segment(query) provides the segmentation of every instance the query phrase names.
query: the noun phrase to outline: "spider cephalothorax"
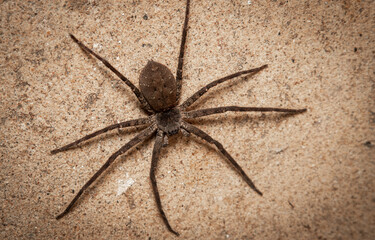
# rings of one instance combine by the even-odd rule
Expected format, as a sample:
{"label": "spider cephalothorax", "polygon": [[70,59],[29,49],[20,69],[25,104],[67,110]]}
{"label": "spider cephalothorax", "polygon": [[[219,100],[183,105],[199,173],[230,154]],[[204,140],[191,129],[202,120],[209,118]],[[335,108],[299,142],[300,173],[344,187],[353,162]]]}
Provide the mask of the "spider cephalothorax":
{"label": "spider cephalothorax", "polygon": [[229,106],[188,111],[186,109],[196,101],[211,88],[219,84],[239,76],[247,74],[254,74],[259,72],[267,67],[267,64],[261,67],[235,73],[219,79],[210,83],[195,93],[181,104],[178,105],[181,89],[181,83],[183,70],[184,50],[186,41],[188,18],[189,14],[190,0],[187,0],[186,9],[176,75],[176,79],[170,70],[162,64],[153,61],[149,61],[142,71],[139,78],[140,90],[135,86],[123,75],[118,71],[107,61],[87,47],[71,34],[70,37],[78,44],[81,49],[97,58],[131,88],[149,117],[125,121],[117,124],[111,125],[86,136],[72,143],[56,149],[51,152],[53,154],[75,147],[82,142],[110,130],[141,125],[148,126],[136,136],[117,151],[113,153],[100,169],[85,184],[76,195],[64,211],[55,218],[59,219],[66,215],[72,208],[75,203],[82,194],[113,162],[119,155],[123,154],[132,147],[153,135],[156,135],[152,156],[150,175],[153,190],[158,209],[169,231],[176,235],[180,234],[172,229],[163,210],[158,190],[155,174],[161,148],[167,144],[169,136],[182,132],[187,134],[191,133],[216,146],[220,152],[224,155],[232,166],[255,192],[262,195],[244,171],[220,143],[203,131],[189,123],[186,120],[229,111],[244,112],[268,112],[301,113],[306,111],[306,109],[292,109],[260,107],[249,107]]}
{"label": "spider cephalothorax", "polygon": [[179,132],[181,125],[181,116],[180,112],[178,108],[174,108],[163,112],[161,112],[156,114],[156,118],[158,129],[159,129],[169,136],[177,134]]}

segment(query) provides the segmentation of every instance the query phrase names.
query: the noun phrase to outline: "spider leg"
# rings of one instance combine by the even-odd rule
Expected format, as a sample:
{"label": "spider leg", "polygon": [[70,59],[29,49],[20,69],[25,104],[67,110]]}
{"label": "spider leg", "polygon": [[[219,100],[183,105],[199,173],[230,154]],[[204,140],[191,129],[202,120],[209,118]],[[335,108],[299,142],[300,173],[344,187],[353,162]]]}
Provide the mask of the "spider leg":
{"label": "spider leg", "polygon": [[185,102],[180,105],[180,109],[183,110],[190,106],[209,90],[211,88],[219,84],[232,79],[239,76],[247,74],[251,74],[253,75],[268,67],[268,65],[263,65],[261,67],[243,71],[238,72],[219,79],[212,82],[207,85],[199,90],[186,100],[185,101]]}
{"label": "spider leg", "polygon": [[55,154],[69,149],[75,147],[80,143],[87,140],[106,132],[117,128],[122,128],[147,124],[151,123],[152,122],[151,118],[140,118],[138,119],[126,121],[116,124],[114,124],[94,132],[81,138],[76,141],[66,145],[60,148],[55,149],[51,151],[51,154]]}
{"label": "spider leg", "polygon": [[190,4],[190,0],[187,0],[185,14],[185,19],[183,27],[182,37],[180,47],[180,51],[178,59],[178,65],[176,74],[177,92],[177,99],[179,99],[181,91],[183,67],[184,53],[184,52],[186,41],[188,26],[189,14]]}
{"label": "spider leg", "polygon": [[257,189],[253,182],[252,181],[246,174],[243,170],[233,158],[224,148],[221,143],[215,140],[210,136],[206,133],[198,128],[188,123],[183,121],[182,124],[182,128],[183,128],[188,132],[192,133],[201,138],[209,143],[214,144],[223,155],[228,159],[230,163],[241,176],[250,187],[252,189],[257,193],[262,196],[263,195],[261,191]]}
{"label": "spider leg", "polygon": [[229,106],[225,106],[227,107],[222,107],[212,108],[202,109],[186,112],[184,114],[184,118],[196,118],[209,115],[227,112],[227,111],[246,112],[279,112],[295,114],[302,113],[308,110],[306,109],[298,109],[276,108],[272,108],[264,107],[266,108],[258,107],[249,107]]}
{"label": "spider leg", "polygon": [[99,60],[114,73],[126,84],[129,86],[140,102],[144,110],[149,114],[153,113],[153,111],[138,88],[127,78],[112,66],[108,61],[97,54],[87,47],[73,35],[69,34],[73,41],[77,43],[81,49],[88,53],[92,54],[95,57]]}
{"label": "spider leg", "polygon": [[150,177],[154,194],[158,209],[161,215],[163,220],[169,231],[178,236],[179,236],[179,233],[173,230],[169,223],[167,218],[162,207],[162,206],[156,180],[155,173],[157,166],[161,149],[163,145],[164,134],[160,129],[157,133],[152,155],[152,160],[150,172]]}
{"label": "spider leg", "polygon": [[119,155],[123,154],[127,151],[132,147],[141,142],[147,138],[153,133],[155,132],[156,128],[157,128],[155,124],[153,124],[147,128],[137,135],[117,151],[109,157],[109,159],[102,166],[86,183],[79,191],[74,198],[70,203],[66,209],[59,215],[56,218],[57,220],[60,219],[66,215],[72,208],[78,199],[87,188],[106,170],[113,162]]}

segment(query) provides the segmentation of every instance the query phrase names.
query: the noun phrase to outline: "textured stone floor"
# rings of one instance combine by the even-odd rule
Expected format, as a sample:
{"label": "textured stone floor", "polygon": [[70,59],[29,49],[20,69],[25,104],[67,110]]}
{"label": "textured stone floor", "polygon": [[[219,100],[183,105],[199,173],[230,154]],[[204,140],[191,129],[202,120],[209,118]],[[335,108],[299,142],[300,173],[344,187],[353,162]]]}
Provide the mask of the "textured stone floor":
{"label": "textured stone floor", "polygon": [[[252,77],[236,79],[217,87],[204,96],[192,109],[229,105],[269,107],[308,108],[306,113],[293,116],[283,116],[273,113],[228,113],[195,120],[194,124],[207,132],[222,143],[264,194],[262,198],[252,191],[215,148],[194,137],[177,136],[170,139],[168,147],[163,150],[157,174],[162,202],[172,226],[181,233],[180,239],[375,239],[375,165],[375,91],[374,64],[375,34],[374,5],[372,1],[312,1],[304,0],[260,1],[230,0],[204,1],[192,0],[185,61],[182,100],[186,98],[211,81],[235,72],[269,64],[269,68]],[[157,210],[149,178],[149,173],[153,140],[148,140],[118,159],[78,202],[70,214],[58,221],[54,217],[63,211],[80,188],[110,155],[132,138],[140,128],[114,131],[92,140],[78,148],[54,155],[48,153],[53,149],[110,124],[144,116],[132,92],[102,64],[85,54],[69,37],[70,32],[109,61],[137,85],[140,71],[150,59],[163,63],[175,73],[185,7],[185,1],[127,0],[121,1],[70,0],[66,1],[0,1],[0,167],[1,239],[175,239],[166,229]]]}

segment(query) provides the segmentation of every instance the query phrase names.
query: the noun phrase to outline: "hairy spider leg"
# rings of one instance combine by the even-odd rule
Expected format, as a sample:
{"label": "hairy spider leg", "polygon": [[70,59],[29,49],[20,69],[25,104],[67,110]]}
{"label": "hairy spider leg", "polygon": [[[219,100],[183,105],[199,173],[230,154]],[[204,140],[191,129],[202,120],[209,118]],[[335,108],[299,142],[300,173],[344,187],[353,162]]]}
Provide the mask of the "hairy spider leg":
{"label": "hairy spider leg", "polygon": [[91,54],[99,60],[108,68],[120,78],[123,82],[129,86],[138,99],[141,104],[142,108],[149,114],[151,114],[154,112],[151,108],[138,88],[127,78],[112,66],[108,61],[97,54],[89,48],[86,46],[73,35],[69,34],[73,41],[77,43],[81,49],[85,51],[86,52]]}
{"label": "hairy spider leg", "polygon": [[200,98],[203,95],[211,88],[214,87],[219,84],[237,77],[247,74],[251,74],[253,75],[268,67],[268,65],[263,65],[261,67],[243,71],[238,72],[219,79],[212,82],[208,84],[195,93],[181,104],[180,107],[181,110],[185,110],[187,108]]}
{"label": "hairy spider leg", "polygon": [[261,191],[257,189],[253,182],[252,181],[246,174],[236,161],[233,158],[224,148],[221,143],[215,140],[210,136],[206,133],[198,128],[184,121],[182,123],[182,127],[187,131],[201,138],[209,143],[214,144],[218,149],[227,159],[230,163],[241,176],[249,186],[252,189],[261,196],[263,195]]}
{"label": "hairy spider leg", "polygon": [[102,166],[86,183],[79,191],[74,198],[70,203],[66,209],[59,215],[56,218],[57,220],[60,219],[68,213],[72,208],[76,202],[86,189],[105,171],[114,161],[119,155],[123,154],[129,150],[131,148],[137,144],[143,141],[153,134],[156,131],[157,127],[154,123],[152,125],[148,127],[141,132],[132,139],[117,151],[109,157],[109,158]]}
{"label": "hairy spider leg", "polygon": [[142,118],[126,121],[108,126],[83,137],[71,143],[59,148],[55,149],[51,151],[51,154],[55,154],[75,147],[80,143],[82,142],[90,139],[114,129],[121,128],[123,128],[147,124],[151,123],[151,119],[150,117],[148,118]]}
{"label": "hairy spider leg", "polygon": [[[180,234],[173,230],[169,223],[162,206],[155,176],[156,171],[161,149],[163,145],[165,133],[157,125],[153,116],[147,118],[143,118],[127,121],[109,126],[86,136],[74,142],[51,151],[52,154],[57,153],[75,147],[82,142],[113,129],[140,125],[145,124],[152,124],[145,129],[121,148],[109,157],[102,167],[91,177],[75,196],[68,206],[56,219],[60,219],[68,213],[83,193],[114,161],[120,155],[125,153],[132,147],[148,138],[157,131],[152,157],[150,173],[150,178],[159,213],[161,214],[163,220],[169,231],[178,236]],[[185,112],[185,109],[189,107],[211,88],[219,84],[239,76],[247,74],[256,74],[268,66],[264,65],[260,67],[235,73],[214,81],[199,90],[179,106],[177,108],[181,111],[182,119],[189,119],[194,118],[231,111],[240,112],[247,112],[251,111],[260,112],[271,112],[271,111],[295,114],[305,112],[307,109],[296,109],[257,107],[248,107],[230,106],[204,109]],[[234,169],[238,172],[245,181],[259,196],[263,194],[255,186],[251,179],[250,179],[239,165],[224,148],[221,143],[215,140],[205,132],[194,126],[182,120],[180,129],[183,133],[188,134],[192,133],[207,142],[215,145],[218,149],[226,158]],[[140,102],[144,110],[150,115],[156,113],[148,103],[140,90],[136,87],[107,61],[87,47],[74,36],[71,33],[70,36],[79,46],[84,51],[94,56],[99,60],[129,86]],[[180,96],[182,81],[184,54],[186,42],[188,27],[190,0],[187,0],[186,4],[185,17],[178,60],[178,65],[176,75],[177,100]]]}
{"label": "hairy spider leg", "polygon": [[306,109],[294,109],[280,108],[258,107],[250,107],[230,106],[223,106],[225,107],[220,107],[203,109],[195,110],[187,112],[184,113],[184,117],[187,118],[196,118],[209,115],[223,113],[228,111],[239,112],[279,112],[295,114],[302,113],[308,110]]}
{"label": "hairy spider leg", "polygon": [[163,147],[164,135],[163,131],[159,130],[158,129],[152,155],[152,159],[150,173],[150,179],[151,181],[154,194],[158,209],[164,222],[167,227],[169,231],[178,236],[179,236],[179,233],[172,229],[170,225],[163,209],[162,206],[158,189],[155,175],[155,171],[156,171],[161,149]]}
{"label": "hairy spider leg", "polygon": [[179,99],[181,92],[182,83],[183,65],[184,57],[184,53],[186,42],[188,27],[189,14],[190,6],[190,0],[187,0],[186,8],[185,13],[185,18],[183,28],[182,36],[181,40],[180,49],[178,60],[178,65],[176,73],[177,93],[177,99]]}

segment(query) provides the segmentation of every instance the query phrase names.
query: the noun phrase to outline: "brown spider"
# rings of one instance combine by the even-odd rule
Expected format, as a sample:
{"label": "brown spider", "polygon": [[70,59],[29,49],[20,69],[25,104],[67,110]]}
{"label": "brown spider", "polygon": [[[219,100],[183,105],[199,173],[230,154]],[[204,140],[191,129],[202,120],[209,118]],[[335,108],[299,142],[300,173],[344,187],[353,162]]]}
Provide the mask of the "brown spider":
{"label": "brown spider", "polygon": [[141,72],[139,82],[140,86],[140,90],[118,71],[107,61],[87,47],[71,34],[69,35],[79,46],[85,52],[93,55],[114,73],[126,84],[130,87],[140,102],[143,108],[149,117],[130,120],[109,126],[88,135],[74,142],[50,152],[54,154],[77,146],[80,143],[110,130],[134,126],[143,125],[147,126],[144,130],[132,139],[116,152],[112,154],[102,167],[87,181],[67,207],[56,219],[60,219],[68,213],[82,194],[114,161],[119,155],[123,154],[132,147],[156,133],[156,138],[153,150],[150,174],[150,177],[157,206],[162,218],[169,231],[178,236],[180,234],[172,229],[164,212],[162,206],[155,176],[155,173],[161,149],[164,146],[168,144],[168,137],[176,134],[180,131],[188,136],[191,132],[209,143],[214,144],[246,182],[255,192],[262,196],[262,194],[255,186],[252,181],[238,164],[219,142],[215,140],[205,132],[185,121],[186,120],[229,111],[242,112],[268,112],[301,113],[306,111],[306,109],[292,109],[248,107],[230,106],[204,109],[192,111],[185,110],[196,101],[211,88],[219,84],[239,76],[247,74],[254,74],[259,72],[267,67],[267,65],[252,69],[235,73],[212,82],[195,93],[189,98],[179,105],[178,102],[180,95],[183,69],[184,51],[186,40],[188,26],[190,0],[187,0],[186,9],[176,75],[176,80],[171,71],[164,65],[151,60],[147,64]]}

